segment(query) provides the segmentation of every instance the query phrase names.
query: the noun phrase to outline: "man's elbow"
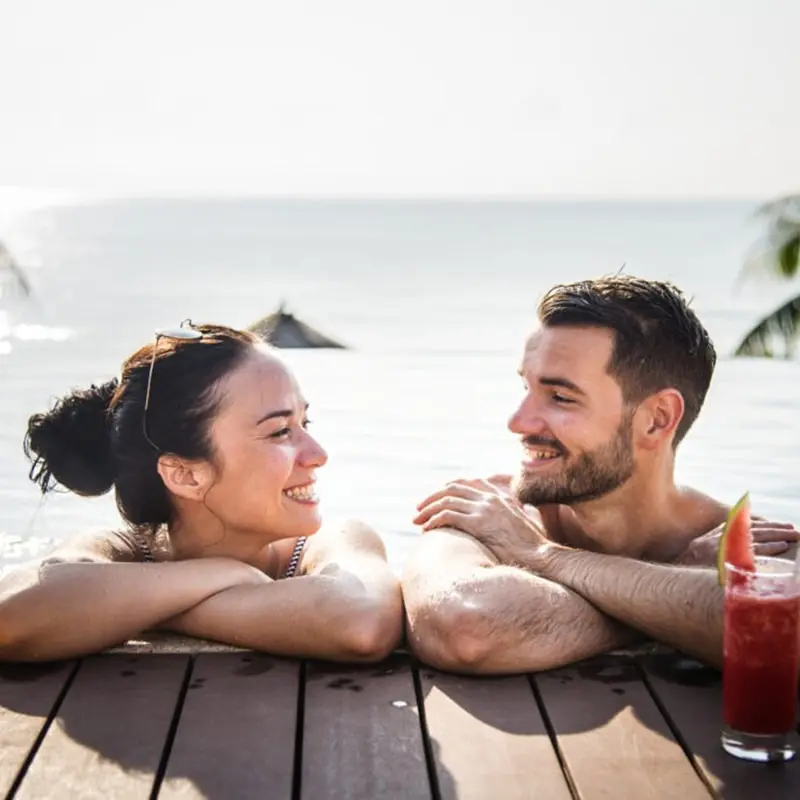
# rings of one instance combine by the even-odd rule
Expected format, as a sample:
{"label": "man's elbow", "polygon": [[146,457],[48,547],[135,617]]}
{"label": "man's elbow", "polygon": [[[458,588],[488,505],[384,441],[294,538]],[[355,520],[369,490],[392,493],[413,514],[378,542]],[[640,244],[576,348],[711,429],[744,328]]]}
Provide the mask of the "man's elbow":
{"label": "man's elbow", "polygon": [[415,656],[428,665],[444,671],[469,674],[493,673],[492,656],[494,648],[491,636],[487,632],[486,620],[482,612],[463,604],[447,602],[437,602],[409,608],[407,622],[408,644]]}

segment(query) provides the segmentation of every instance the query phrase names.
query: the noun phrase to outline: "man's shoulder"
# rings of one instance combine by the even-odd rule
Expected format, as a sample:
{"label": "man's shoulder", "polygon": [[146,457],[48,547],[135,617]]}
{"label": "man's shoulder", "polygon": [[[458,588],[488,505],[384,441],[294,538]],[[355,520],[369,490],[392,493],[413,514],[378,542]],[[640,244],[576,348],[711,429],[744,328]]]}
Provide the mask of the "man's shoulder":
{"label": "man's shoulder", "polygon": [[440,574],[447,572],[489,567],[497,565],[498,561],[490,551],[473,537],[455,529],[447,528],[439,528],[423,533],[411,548],[405,561],[404,573],[407,578],[416,575],[433,573]]}
{"label": "man's shoulder", "polygon": [[676,516],[685,521],[685,525],[695,532],[699,536],[711,530],[724,522],[728,513],[730,506],[692,487],[686,486],[677,487],[678,505]]}

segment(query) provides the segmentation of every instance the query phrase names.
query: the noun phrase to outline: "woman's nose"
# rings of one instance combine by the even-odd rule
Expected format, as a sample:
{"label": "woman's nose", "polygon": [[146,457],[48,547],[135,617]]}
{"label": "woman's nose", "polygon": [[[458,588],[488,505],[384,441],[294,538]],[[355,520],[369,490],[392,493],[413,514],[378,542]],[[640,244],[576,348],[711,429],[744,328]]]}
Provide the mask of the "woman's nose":
{"label": "woman's nose", "polygon": [[305,442],[301,452],[301,460],[304,466],[317,468],[322,466],[328,461],[328,455],[326,451],[313,436],[307,433]]}

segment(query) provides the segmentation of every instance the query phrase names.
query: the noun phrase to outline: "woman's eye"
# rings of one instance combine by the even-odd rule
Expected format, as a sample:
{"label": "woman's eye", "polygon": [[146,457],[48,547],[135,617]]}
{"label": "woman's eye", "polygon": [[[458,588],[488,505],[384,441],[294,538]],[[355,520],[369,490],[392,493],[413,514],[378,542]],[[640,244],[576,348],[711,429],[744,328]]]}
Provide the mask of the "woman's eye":
{"label": "woman's eye", "polygon": [[302,425],[304,429],[308,429],[308,428],[313,422],[312,420],[307,418],[303,421]]}
{"label": "woman's eye", "polygon": [[271,434],[269,438],[281,438],[290,434],[290,430],[287,426]]}

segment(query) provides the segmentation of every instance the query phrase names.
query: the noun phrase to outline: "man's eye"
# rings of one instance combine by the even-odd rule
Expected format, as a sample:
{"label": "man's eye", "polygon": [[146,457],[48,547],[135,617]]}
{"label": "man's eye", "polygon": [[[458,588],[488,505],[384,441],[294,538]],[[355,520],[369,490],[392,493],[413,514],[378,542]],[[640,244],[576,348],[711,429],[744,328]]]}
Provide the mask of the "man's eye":
{"label": "man's eye", "polygon": [[553,394],[552,397],[554,401],[560,404],[573,404],[575,401],[570,398],[564,396],[559,394]]}

